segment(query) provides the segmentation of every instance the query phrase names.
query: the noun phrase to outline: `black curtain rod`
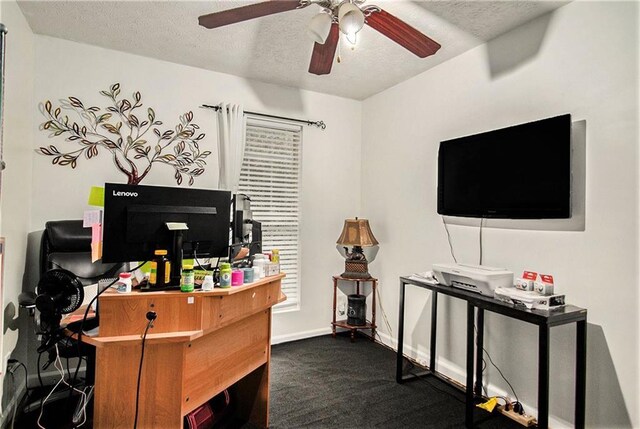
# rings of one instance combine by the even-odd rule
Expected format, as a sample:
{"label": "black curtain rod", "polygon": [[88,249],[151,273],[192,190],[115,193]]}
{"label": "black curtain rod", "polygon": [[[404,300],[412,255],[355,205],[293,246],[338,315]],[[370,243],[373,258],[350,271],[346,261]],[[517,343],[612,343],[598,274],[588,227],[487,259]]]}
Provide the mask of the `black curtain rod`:
{"label": "black curtain rod", "polygon": [[[326,129],[326,124],[322,121],[314,121],[304,120],[293,118],[279,116],[267,114],[256,112],[246,111],[243,113],[257,116],[271,118],[276,119],[280,119],[304,124],[309,125],[315,126],[322,129]],[[221,107],[217,105],[208,105],[204,104],[199,107],[211,109],[218,111]]]}

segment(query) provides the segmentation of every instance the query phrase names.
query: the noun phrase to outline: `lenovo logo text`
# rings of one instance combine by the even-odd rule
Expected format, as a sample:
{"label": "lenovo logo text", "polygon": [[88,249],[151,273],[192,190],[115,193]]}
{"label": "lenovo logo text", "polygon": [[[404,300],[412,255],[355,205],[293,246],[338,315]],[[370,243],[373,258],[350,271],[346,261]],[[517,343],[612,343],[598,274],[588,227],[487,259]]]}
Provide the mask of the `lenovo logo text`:
{"label": "lenovo logo text", "polygon": [[133,192],[115,191],[114,189],[113,194],[113,196],[122,197],[138,197],[138,193],[137,192]]}

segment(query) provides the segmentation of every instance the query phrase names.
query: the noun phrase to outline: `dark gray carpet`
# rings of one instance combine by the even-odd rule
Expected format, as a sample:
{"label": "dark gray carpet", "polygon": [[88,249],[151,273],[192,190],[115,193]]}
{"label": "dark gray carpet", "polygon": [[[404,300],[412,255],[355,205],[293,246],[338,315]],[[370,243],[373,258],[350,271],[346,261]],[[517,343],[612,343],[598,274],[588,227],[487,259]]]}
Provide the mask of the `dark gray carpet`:
{"label": "dark gray carpet", "polygon": [[[270,427],[276,429],[310,427],[319,428],[464,428],[464,394],[433,377],[421,379],[401,384],[395,382],[396,353],[361,336],[352,344],[347,336],[338,336],[335,340],[329,335],[272,346]],[[518,424],[500,415],[490,415],[478,409],[476,418],[477,428],[522,428]]]}

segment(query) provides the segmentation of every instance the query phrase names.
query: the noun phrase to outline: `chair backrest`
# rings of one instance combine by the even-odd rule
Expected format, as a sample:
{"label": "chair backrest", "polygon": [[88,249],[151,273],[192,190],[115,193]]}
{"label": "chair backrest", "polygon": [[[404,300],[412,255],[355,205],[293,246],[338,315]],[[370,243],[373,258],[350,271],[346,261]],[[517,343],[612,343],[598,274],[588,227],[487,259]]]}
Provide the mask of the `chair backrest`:
{"label": "chair backrest", "polygon": [[126,268],[123,264],[104,264],[100,261],[91,262],[91,228],[84,228],[82,220],[60,220],[58,221],[50,221],[45,224],[45,229],[42,237],[40,253],[40,275],[51,269],[62,268],[70,271],[78,277],[84,286],[98,282],[99,278],[115,277]]}

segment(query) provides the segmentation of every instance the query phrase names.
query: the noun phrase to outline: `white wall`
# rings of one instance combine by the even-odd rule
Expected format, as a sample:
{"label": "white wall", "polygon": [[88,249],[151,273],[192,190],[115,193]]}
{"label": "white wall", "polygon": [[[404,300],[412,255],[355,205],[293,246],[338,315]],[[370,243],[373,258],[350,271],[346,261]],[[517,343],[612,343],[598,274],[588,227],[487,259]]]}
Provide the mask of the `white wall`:
{"label": "white wall", "polygon": [[2,21],[8,28],[5,63],[4,125],[3,156],[8,166],[2,175],[1,213],[0,236],[6,237],[2,298],[4,314],[1,354],[2,358],[2,371],[4,375],[4,357],[15,348],[18,340],[18,333],[11,317],[18,307],[17,297],[21,290],[25,261],[31,204],[30,197],[32,153],[31,146],[33,130],[32,120],[33,80],[33,46],[34,36],[15,1],[1,1],[0,6],[2,13]]}
{"label": "white wall", "polygon": [[[496,228],[497,222],[488,221],[484,234],[484,265],[506,267],[517,273],[525,269],[554,274],[558,292],[566,294],[569,302],[589,310],[587,427],[640,427],[638,379],[638,64],[638,5],[634,2],[583,2],[577,1],[532,22],[364,101],[363,108],[363,215],[368,217],[382,248],[371,270],[379,274],[383,301],[394,328],[388,340],[397,336],[398,276],[430,269],[431,263],[451,261],[444,228],[436,210],[437,150],[443,140],[570,112],[574,121],[586,121],[586,226],[584,231],[521,229],[515,221],[509,228]],[[536,407],[537,377],[537,332],[533,327],[489,314],[486,329],[486,347],[526,404]],[[551,410],[558,427],[573,420],[573,383],[574,329],[564,327],[552,329]],[[462,380],[464,367],[465,307],[461,303],[445,299],[440,302],[439,339],[440,369]],[[405,345],[421,359],[428,357],[429,293],[412,290],[407,297]],[[450,229],[458,260],[473,263],[478,261],[478,226],[452,225]],[[489,365],[488,380],[496,388],[509,391],[506,385]]]}
{"label": "white wall", "polygon": [[[529,268],[552,273],[571,302],[589,309],[588,427],[638,427],[638,263],[637,4],[576,2],[382,93],[362,102],[272,85],[114,51],[32,34],[14,2],[1,2],[2,20],[10,27],[5,122],[5,156],[10,166],[3,178],[1,233],[8,237],[4,295],[5,303],[14,302],[21,288],[27,232],[41,230],[46,220],[78,217],[85,208],[88,186],[124,180],[105,156],[80,162],[76,170],[59,168],[33,150],[41,145],[59,144],[37,128],[43,122],[36,103],[73,95],[91,103],[104,104],[98,91],[120,81],[124,93],[141,90],[145,106],[153,106],[161,120],[172,126],[178,115],[190,109],[208,137],[202,143],[213,152],[206,174],[196,182],[196,187],[217,187],[214,114],[196,106],[223,100],[243,103],[246,109],[325,121],[328,129],[304,128],[303,158],[302,303],[300,311],[275,315],[272,330],[276,340],[287,340],[327,332],[331,314],[331,274],[338,273],[343,263],[334,248],[344,217],[367,216],[382,248],[369,270],[380,279],[381,299],[394,331],[388,333],[380,320],[381,332],[388,340],[397,334],[398,275],[428,269],[432,263],[449,260],[448,245],[435,205],[437,145],[440,140],[569,112],[576,121],[586,120],[586,226],[584,231],[498,229],[490,220],[485,231],[485,263],[518,271]],[[487,320],[487,348],[526,404],[535,405],[535,369],[536,337],[534,328],[488,315]],[[572,421],[573,391],[573,330],[559,327],[552,335],[552,379],[551,410],[558,421]],[[459,377],[464,366],[464,308],[458,303],[442,299],[439,327],[440,369]],[[409,294],[405,343],[420,357],[427,356],[429,300],[425,292]],[[477,228],[455,224],[450,230],[459,259],[473,262],[477,256]],[[173,185],[171,170],[159,167],[142,184]],[[488,380],[495,388],[507,390],[494,371],[488,369]],[[17,334],[6,333],[3,355],[15,346]]]}
{"label": "white wall", "polygon": [[[196,180],[195,187],[213,188],[217,186],[217,133],[214,111],[198,108],[202,103],[213,104],[222,101],[242,103],[246,110],[325,121],[327,128],[304,127],[303,134],[301,268],[301,310],[275,315],[273,321],[273,334],[276,340],[328,332],[331,308],[330,275],[340,268],[340,259],[334,244],[344,218],[357,212],[360,206],[360,140],[361,106],[359,102],[328,95],[265,84],[223,74],[43,36],[36,36],[35,99],[38,104],[48,99],[55,102],[72,94],[88,104],[105,105],[105,98],[98,93],[116,81],[122,85],[122,93],[128,95],[137,90],[141,92],[145,106],[153,107],[165,127],[173,128],[179,115],[191,109],[206,138],[200,143],[203,149],[212,151],[205,174]],[[102,184],[106,181],[124,182],[124,176],[117,172],[109,157],[103,154],[96,159],[79,161],[76,170],[51,165],[49,157],[33,154],[32,212],[30,230],[40,230],[47,220],[80,217],[85,209],[89,186]],[[30,107],[35,120],[33,149],[55,143],[60,149],[70,144],[59,139],[50,139],[46,133],[37,129],[43,118],[34,104]],[[160,165],[141,184],[174,185],[173,170]]]}

